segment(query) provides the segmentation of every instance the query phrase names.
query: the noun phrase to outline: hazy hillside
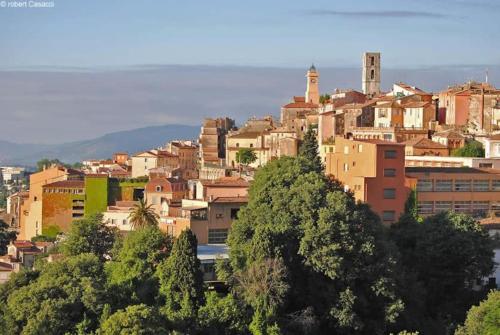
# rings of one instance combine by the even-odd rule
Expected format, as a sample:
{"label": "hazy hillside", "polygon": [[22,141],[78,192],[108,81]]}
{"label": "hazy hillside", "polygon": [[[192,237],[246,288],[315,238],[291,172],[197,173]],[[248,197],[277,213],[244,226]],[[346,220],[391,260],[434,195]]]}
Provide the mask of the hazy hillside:
{"label": "hazy hillside", "polygon": [[94,158],[104,158],[111,157],[112,153],[118,151],[126,151],[131,153],[164,145],[168,141],[176,139],[196,139],[199,133],[199,126],[173,125],[164,125],[117,132],[108,134],[91,140],[72,142],[56,145],[18,144],[5,141],[0,141],[0,164],[34,165],[40,158],[57,158],[64,162],[71,163],[85,159]]}

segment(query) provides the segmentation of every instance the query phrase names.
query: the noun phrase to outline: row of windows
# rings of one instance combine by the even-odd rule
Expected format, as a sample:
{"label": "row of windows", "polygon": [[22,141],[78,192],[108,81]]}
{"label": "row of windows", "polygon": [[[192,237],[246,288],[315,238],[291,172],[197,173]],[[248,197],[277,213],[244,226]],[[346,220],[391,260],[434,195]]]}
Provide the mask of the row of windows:
{"label": "row of windows", "polygon": [[[237,214],[239,210],[239,208],[231,208],[230,213],[230,218],[233,220],[237,218]],[[221,219],[225,216],[224,215],[223,213],[216,213],[216,219]]]}
{"label": "row of windows", "polygon": [[449,192],[453,191],[460,192],[468,192],[473,191],[477,192],[494,191],[500,191],[500,180],[495,180],[481,179],[476,180],[466,179],[458,179],[454,180],[450,179],[440,179],[436,180],[428,179],[420,179],[417,183],[417,191],[424,192]]}
{"label": "row of windows", "polygon": [[460,213],[464,213],[471,214],[475,216],[483,217],[487,215],[489,211],[500,211],[500,202],[495,202],[490,204],[490,201],[453,201],[420,201],[418,204],[418,214],[430,214],[439,212],[444,211],[454,211]]}
{"label": "row of windows", "polygon": [[228,229],[209,229],[208,232],[208,243],[211,244],[222,244],[226,243],[228,235]]}
{"label": "row of windows", "polygon": [[74,189],[60,188],[62,189],[56,188],[46,188],[45,190],[44,188],[44,193],[57,193],[76,194],[83,194],[85,190],[81,189]]}

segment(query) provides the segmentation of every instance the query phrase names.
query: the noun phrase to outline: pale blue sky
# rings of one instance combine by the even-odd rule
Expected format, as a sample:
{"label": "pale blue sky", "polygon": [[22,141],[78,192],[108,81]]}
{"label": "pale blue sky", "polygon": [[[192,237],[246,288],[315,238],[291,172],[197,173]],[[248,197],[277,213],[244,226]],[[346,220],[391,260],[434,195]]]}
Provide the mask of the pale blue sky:
{"label": "pale blue sky", "polygon": [[384,67],[414,67],[434,65],[485,64],[500,64],[500,51],[498,37],[500,33],[500,0],[379,0],[323,1],[259,0],[247,1],[225,0],[135,0],[54,0],[56,8],[44,9],[22,8],[0,8],[0,68],[40,66],[41,65],[86,67],[149,64],[191,64],[301,67],[312,62],[324,67],[358,67],[361,53],[366,50],[382,51]]}

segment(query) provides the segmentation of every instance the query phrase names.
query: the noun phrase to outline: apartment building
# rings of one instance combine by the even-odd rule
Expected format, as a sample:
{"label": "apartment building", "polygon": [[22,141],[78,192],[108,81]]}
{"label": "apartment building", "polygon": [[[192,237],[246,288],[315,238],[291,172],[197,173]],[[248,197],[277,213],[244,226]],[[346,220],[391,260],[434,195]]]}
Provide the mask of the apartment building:
{"label": "apartment building", "polygon": [[446,167],[406,167],[406,173],[407,177],[416,180],[416,186],[419,214],[424,216],[434,214],[443,211],[452,211],[469,214],[479,218],[483,218],[489,216],[500,216],[500,170],[463,167],[448,168]]}
{"label": "apartment building", "polygon": [[179,156],[173,154],[165,150],[156,150],[156,149],[138,153],[132,156],[132,178],[147,176],[149,175],[149,170],[155,168],[164,167],[179,168]]}
{"label": "apartment building", "polygon": [[404,145],[387,141],[377,140],[354,140],[337,136],[335,140],[335,144],[331,152],[326,153],[325,172],[343,183],[346,191],[352,191],[356,199],[368,203],[371,207],[381,218],[384,223],[392,223],[397,220],[403,211],[410,189],[406,182],[404,166]]}

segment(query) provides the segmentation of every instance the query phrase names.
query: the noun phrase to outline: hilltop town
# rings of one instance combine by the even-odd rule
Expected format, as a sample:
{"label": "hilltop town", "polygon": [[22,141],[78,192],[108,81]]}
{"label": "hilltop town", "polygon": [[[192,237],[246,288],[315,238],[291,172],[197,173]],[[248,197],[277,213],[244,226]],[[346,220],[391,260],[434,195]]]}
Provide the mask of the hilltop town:
{"label": "hilltop town", "polygon": [[[160,230],[175,239],[188,229],[196,236],[198,256],[205,282],[220,282],[215,267],[218,258],[228,259],[230,252],[227,242],[234,221],[238,219],[240,211],[248,205],[253,182],[264,166],[283,158],[300,156],[305,143],[316,145],[324,176],[337,181],[343,191],[353,196],[356,201],[367,204],[385,226],[391,226],[407,213],[409,199],[414,199],[416,214],[422,219],[445,212],[465,214],[473,218],[493,236],[498,236],[500,229],[500,90],[487,82],[468,82],[443,88],[440,92],[428,92],[409,83],[396,82],[388,92],[381,91],[381,54],[376,52],[363,53],[361,90],[321,87],[320,69],[313,65],[305,73],[305,93],[291,92],[292,99],[281,107],[279,120],[271,116],[251,117],[240,127],[236,120],[221,116],[200,120],[201,126],[198,139],[182,138],[142,152],[116,152],[111,158],[86,160],[72,167],[50,159],[41,163],[37,172],[29,173],[20,167],[1,167],[0,179],[5,197],[0,217],[17,236],[7,247],[7,254],[0,257],[0,283],[7,282],[12,274],[33,267],[38,256],[50,253],[49,260],[60,258],[60,252],[49,253],[64,239],[77,221],[100,214],[105,226],[116,228],[125,236],[138,228],[132,214],[139,208],[153,212]],[[487,285],[500,285],[499,270],[483,280]]]}

